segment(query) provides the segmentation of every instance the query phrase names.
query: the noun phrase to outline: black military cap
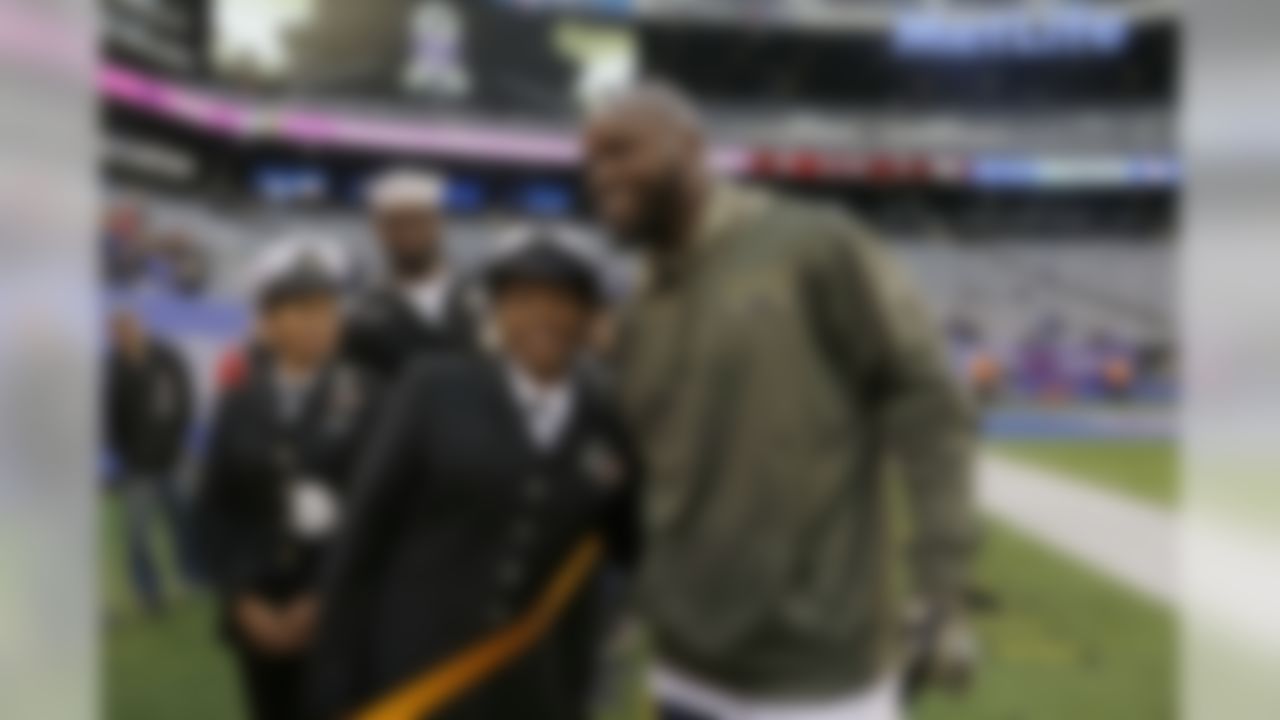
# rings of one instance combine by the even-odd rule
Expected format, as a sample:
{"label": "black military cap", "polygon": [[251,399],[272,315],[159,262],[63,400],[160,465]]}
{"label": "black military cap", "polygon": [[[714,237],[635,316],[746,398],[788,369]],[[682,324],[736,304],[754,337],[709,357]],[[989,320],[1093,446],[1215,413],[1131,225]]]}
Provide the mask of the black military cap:
{"label": "black military cap", "polygon": [[555,286],[565,289],[589,304],[597,304],[602,300],[603,290],[595,261],[585,249],[573,239],[548,229],[523,232],[504,243],[490,260],[485,273],[485,282],[491,297],[499,297],[504,289],[517,282],[530,282]]}

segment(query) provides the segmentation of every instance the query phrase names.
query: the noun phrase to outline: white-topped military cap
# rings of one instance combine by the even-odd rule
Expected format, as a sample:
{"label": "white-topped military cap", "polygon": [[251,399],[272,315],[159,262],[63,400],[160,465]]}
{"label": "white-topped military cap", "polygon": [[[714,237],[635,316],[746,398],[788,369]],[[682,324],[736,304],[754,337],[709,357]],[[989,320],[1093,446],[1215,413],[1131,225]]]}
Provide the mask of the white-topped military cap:
{"label": "white-topped military cap", "polygon": [[250,280],[252,292],[262,302],[279,299],[284,296],[314,292],[338,292],[345,282],[349,266],[343,248],[335,241],[323,238],[287,236],[270,242],[259,251],[251,267]]}
{"label": "white-topped military cap", "polygon": [[368,188],[367,196],[369,207],[375,211],[409,208],[439,208],[444,201],[445,189],[445,181],[440,175],[419,170],[409,169],[396,169],[384,173],[373,179]]}

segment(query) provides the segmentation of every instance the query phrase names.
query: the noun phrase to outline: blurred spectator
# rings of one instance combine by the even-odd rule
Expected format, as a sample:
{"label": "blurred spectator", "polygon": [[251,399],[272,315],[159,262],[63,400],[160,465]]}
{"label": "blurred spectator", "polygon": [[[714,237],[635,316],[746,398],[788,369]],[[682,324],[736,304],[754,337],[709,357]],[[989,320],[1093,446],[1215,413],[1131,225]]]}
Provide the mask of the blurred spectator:
{"label": "blurred spectator", "polygon": [[1176,350],[1168,341],[1150,341],[1137,344],[1134,351],[1134,366],[1140,388],[1144,398],[1155,400],[1168,400],[1173,396],[1177,382],[1178,371]]}
{"label": "blurred spectator", "polygon": [[141,278],[146,270],[147,247],[145,237],[146,219],[144,211],[137,202],[120,202],[109,208],[104,223],[102,240],[103,271],[110,286],[116,288],[127,287]]}
{"label": "blurred spectator", "polygon": [[1004,370],[1000,359],[987,345],[980,325],[969,314],[957,314],[947,322],[947,335],[953,371],[968,385],[977,399],[984,403],[992,402],[999,396],[1004,378]]}
{"label": "blurred spectator", "polygon": [[995,401],[999,396],[1003,380],[1003,369],[997,357],[991,352],[984,348],[976,348],[968,360],[966,376],[976,398],[985,404]]}
{"label": "blurred spectator", "polygon": [[1018,350],[1017,366],[1019,389],[1029,396],[1050,403],[1058,403],[1068,398],[1070,386],[1064,372],[1065,358],[1062,351],[1063,327],[1062,320],[1055,315],[1049,314],[1044,317],[1029,333]]}
{"label": "blurred spectator", "polygon": [[1136,380],[1133,355],[1120,340],[1104,330],[1099,330],[1091,334],[1086,350],[1089,359],[1088,366],[1088,373],[1085,379],[1086,391],[1096,396],[1111,400],[1120,400],[1128,398],[1134,389]]}
{"label": "blurred spectator", "polygon": [[111,343],[105,376],[106,439],[109,451],[113,453],[119,469],[118,487],[124,503],[128,555],[132,581],[141,605],[152,612],[163,608],[163,596],[151,530],[157,514],[166,515],[184,580],[194,583],[198,578],[187,513],[178,488],[177,472],[192,414],[192,390],[189,370],[181,354],[161,339],[148,334],[139,317],[127,310],[118,310],[111,319]]}
{"label": "blurred spectator", "polygon": [[226,392],[240,385],[248,375],[252,358],[252,346],[237,344],[222,352],[217,358],[214,371],[214,386],[218,392]]}
{"label": "blurred spectator", "polygon": [[135,201],[125,201],[110,208],[104,221],[102,241],[103,269],[109,286],[118,289],[133,287],[143,282],[190,297],[202,294],[210,281],[209,253],[184,229],[172,229],[157,233],[151,233],[143,206]]}
{"label": "blurred spectator", "polygon": [[230,346],[222,350],[215,360],[214,369],[214,386],[217,393],[229,392],[239,386],[245,380],[256,365],[269,361],[269,353],[265,339],[267,330],[264,326],[263,318],[257,317],[249,329],[249,337],[239,338]]}
{"label": "blurred spectator", "polygon": [[167,233],[161,240],[156,252],[164,261],[166,286],[182,296],[191,297],[202,295],[209,281],[209,265],[208,254],[200,244],[184,231],[177,230]]}

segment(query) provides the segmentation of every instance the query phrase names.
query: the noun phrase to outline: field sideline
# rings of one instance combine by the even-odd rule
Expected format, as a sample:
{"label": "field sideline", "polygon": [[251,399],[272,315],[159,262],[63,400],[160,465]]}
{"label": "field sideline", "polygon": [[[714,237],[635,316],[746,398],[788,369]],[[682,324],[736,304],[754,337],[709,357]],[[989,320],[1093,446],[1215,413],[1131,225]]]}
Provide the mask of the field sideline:
{"label": "field sideline", "polygon": [[[1174,718],[1175,625],[1171,612],[1135,596],[995,521],[989,521],[977,573],[982,586],[994,592],[995,606],[978,617],[986,663],[972,693],[961,700],[927,696],[913,715],[920,720],[1163,720]],[[150,622],[127,610],[119,527],[110,505],[103,524],[105,593],[108,607],[104,660],[105,717],[111,720],[238,720],[240,715],[232,668],[215,640],[211,602],[195,595],[180,599],[165,617]],[[1144,442],[1142,450],[1115,443],[1000,446],[1002,452],[1068,472],[1090,472],[1095,481],[1126,487],[1165,488],[1152,491],[1151,497],[1174,497],[1166,491],[1174,486],[1171,462],[1159,460],[1161,453],[1171,458],[1171,449]],[[636,682],[624,682],[601,720],[642,720],[644,703]]]}
{"label": "field sideline", "polygon": [[1012,458],[1035,463],[1086,480],[1099,486],[1165,507],[1175,506],[1180,495],[1175,447],[1167,441],[1118,441],[1096,442],[1070,441],[1022,441],[993,444],[993,449]]}

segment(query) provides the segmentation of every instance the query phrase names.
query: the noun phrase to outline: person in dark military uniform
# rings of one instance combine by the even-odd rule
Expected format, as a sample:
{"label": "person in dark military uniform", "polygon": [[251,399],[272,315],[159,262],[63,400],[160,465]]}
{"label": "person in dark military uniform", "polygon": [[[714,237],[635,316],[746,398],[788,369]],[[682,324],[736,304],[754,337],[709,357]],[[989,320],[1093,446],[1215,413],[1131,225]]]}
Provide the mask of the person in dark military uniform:
{"label": "person in dark military uniform", "polygon": [[598,585],[602,559],[628,565],[636,553],[632,501],[640,466],[614,409],[580,362],[600,293],[593,266],[559,236],[529,235],[503,249],[486,272],[498,347],[492,355],[436,356],[418,362],[398,384],[356,477],[353,502],[326,585],[313,686],[317,717],[576,720],[585,717],[596,651],[602,632]]}
{"label": "person in dark military uniform", "polygon": [[213,421],[200,502],[211,571],[221,596],[223,632],[236,653],[251,717],[261,720],[301,719],[300,683],[316,614],[315,590],[320,563],[342,508],[345,482],[370,422],[374,402],[372,385],[365,375],[339,358],[338,262],[335,253],[301,243],[273,245],[265,252],[260,269],[258,345],[240,377],[220,397]]}
{"label": "person in dark military uniform", "polygon": [[442,248],[440,208],[444,182],[430,175],[397,170],[375,180],[370,191],[371,212],[389,278],[361,295],[354,304],[344,339],[344,352],[353,362],[384,378],[393,378],[415,356],[422,352],[457,351],[471,347],[474,342],[474,323],[462,282],[449,269]]}

